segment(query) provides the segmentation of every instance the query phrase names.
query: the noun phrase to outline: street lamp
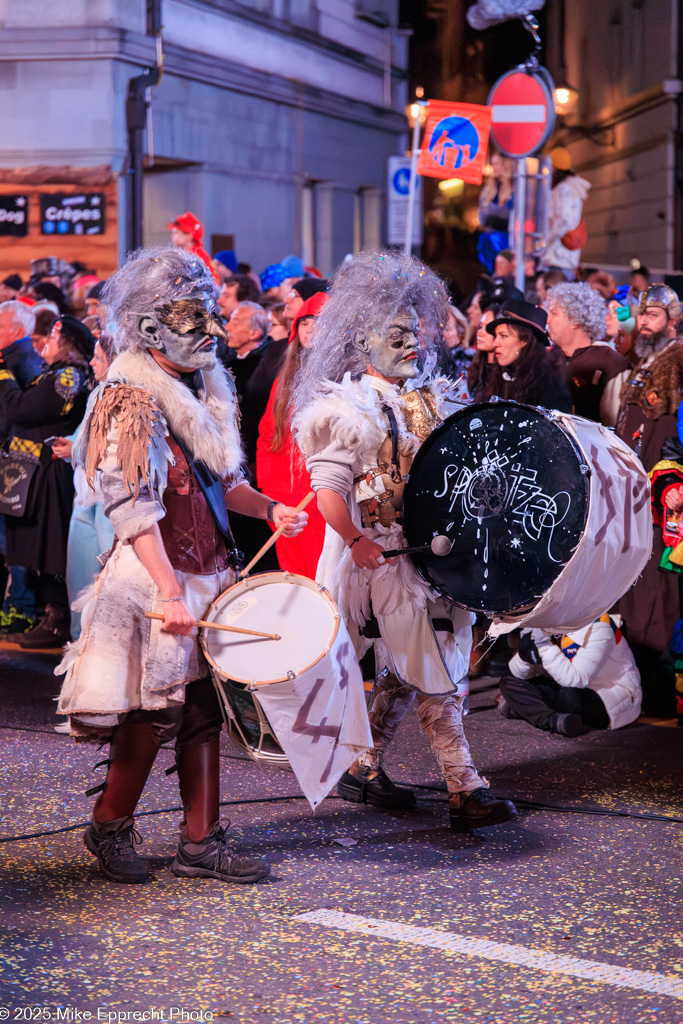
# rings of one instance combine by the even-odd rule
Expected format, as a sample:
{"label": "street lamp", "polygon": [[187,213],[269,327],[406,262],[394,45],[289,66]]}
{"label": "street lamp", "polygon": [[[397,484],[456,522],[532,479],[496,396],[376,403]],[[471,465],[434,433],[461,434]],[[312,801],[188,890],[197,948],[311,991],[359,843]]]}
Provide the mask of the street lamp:
{"label": "street lamp", "polygon": [[561,117],[567,117],[575,112],[578,104],[579,91],[564,81],[556,85],[554,92],[555,108],[556,114]]}
{"label": "street lamp", "polygon": [[417,122],[421,125],[425,123],[427,115],[427,108],[426,103],[423,99],[424,91],[423,87],[417,87],[415,91],[416,95],[416,100],[405,108],[405,114],[411,128],[414,128]]}

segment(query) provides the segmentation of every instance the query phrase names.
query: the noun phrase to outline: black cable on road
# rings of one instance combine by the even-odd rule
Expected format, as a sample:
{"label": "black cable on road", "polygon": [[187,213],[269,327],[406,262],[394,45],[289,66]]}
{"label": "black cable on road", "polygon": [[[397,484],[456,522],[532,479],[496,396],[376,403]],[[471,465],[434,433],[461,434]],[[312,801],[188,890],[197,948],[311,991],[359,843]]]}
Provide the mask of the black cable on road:
{"label": "black cable on road", "polygon": [[[633,812],[562,806],[542,803],[509,796],[508,799],[521,806],[536,810],[544,810],[552,812],[628,818],[636,820],[657,821],[683,825],[683,819],[669,816],[652,814],[640,814]],[[86,827],[91,822],[83,821],[70,826],[28,834],[0,837],[0,844],[62,834]],[[269,797],[221,801],[220,807],[266,803],[273,803],[306,800],[302,794]],[[183,812],[182,806],[138,812],[134,817],[139,818],[158,815]],[[421,785],[402,782],[400,785],[412,788],[447,793],[442,787]],[[343,799],[333,794],[325,799]]]}

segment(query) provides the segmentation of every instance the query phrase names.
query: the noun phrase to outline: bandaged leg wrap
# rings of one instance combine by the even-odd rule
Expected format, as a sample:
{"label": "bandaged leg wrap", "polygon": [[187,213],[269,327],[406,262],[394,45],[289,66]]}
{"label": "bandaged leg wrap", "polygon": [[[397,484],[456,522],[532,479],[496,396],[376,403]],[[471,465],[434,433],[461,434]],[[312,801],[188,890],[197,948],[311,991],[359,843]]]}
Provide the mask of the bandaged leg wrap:
{"label": "bandaged leg wrap", "polygon": [[447,786],[449,793],[466,793],[481,787],[488,787],[488,781],[480,775],[471,763],[471,755],[468,743],[465,737],[463,725],[463,706],[465,698],[454,693],[428,697],[418,694],[418,720],[428,740],[446,779]]}
{"label": "bandaged leg wrap", "polygon": [[394,674],[389,673],[378,678],[375,684],[373,702],[369,714],[369,718],[373,740],[373,748],[365,752],[356,763],[361,768],[376,769],[380,767],[384,753],[414,700],[416,693],[414,689],[401,683]]}

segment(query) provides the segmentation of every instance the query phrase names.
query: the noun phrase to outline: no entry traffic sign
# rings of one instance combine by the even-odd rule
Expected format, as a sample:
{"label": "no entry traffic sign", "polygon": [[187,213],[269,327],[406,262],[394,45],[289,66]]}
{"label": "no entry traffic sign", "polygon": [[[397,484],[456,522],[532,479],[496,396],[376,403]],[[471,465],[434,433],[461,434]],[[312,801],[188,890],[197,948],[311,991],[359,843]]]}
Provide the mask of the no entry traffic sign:
{"label": "no entry traffic sign", "polygon": [[497,148],[506,155],[515,158],[523,158],[540,150],[553,131],[555,120],[552,81],[544,68],[541,73],[517,69],[505,74],[495,83],[489,97],[488,103],[492,111],[490,135]]}

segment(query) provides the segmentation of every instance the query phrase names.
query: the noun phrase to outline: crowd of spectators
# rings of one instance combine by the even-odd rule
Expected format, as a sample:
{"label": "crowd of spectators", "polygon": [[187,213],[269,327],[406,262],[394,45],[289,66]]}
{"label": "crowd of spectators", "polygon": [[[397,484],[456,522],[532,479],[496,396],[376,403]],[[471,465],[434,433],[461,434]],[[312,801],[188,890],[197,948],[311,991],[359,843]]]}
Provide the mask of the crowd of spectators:
{"label": "crowd of spectators", "polygon": [[[0,437],[3,458],[21,457],[36,463],[21,515],[0,516],[0,537],[5,566],[5,593],[0,631],[26,649],[56,647],[79,635],[78,595],[98,572],[97,556],[112,545],[113,535],[97,494],[71,464],[72,443],[93,386],[107,374],[109,350],[105,309],[99,307],[103,283],[92,268],[67,264],[56,257],[34,261],[28,281],[11,272],[0,284]],[[576,414],[615,429],[642,456],[627,409],[634,403],[634,379],[678,335],[680,311],[676,296],[657,306],[665,322],[652,332],[641,296],[651,286],[646,268],[640,266],[621,287],[608,272],[527,263],[525,292],[514,288],[514,256],[506,247],[493,251],[512,201],[509,167],[502,160],[484,198],[483,253],[491,267],[461,306],[452,305],[442,335],[440,371],[466,383],[471,400],[484,403],[495,396]],[[173,243],[197,254],[209,264],[216,282],[218,308],[227,332],[219,344],[219,358],[233,376],[240,406],[246,471],[262,490],[293,506],[310,490],[310,481],[289,426],[290,383],[311,345],[311,330],[325,302],[327,283],[317,271],[291,255],[257,273],[228,249],[211,258],[201,246],[201,224],[189,211],[169,224]],[[536,671],[546,672],[541,687],[515,655],[500,712],[573,736],[582,728],[625,724],[624,716],[591,701],[551,701],[557,685],[586,686],[585,682],[551,679],[555,656],[538,635],[532,641]],[[282,568],[314,577],[326,526],[314,503],[308,506],[309,524],[296,541],[277,548],[261,568]],[[683,396],[683,362],[665,410],[649,392],[644,414],[649,424],[658,410],[664,418],[645,459],[649,471],[661,456],[662,442],[676,434],[676,415]],[[267,524],[235,516],[234,534],[247,559],[269,536]],[[660,674],[668,650],[669,615],[653,642],[646,628],[636,641]],[[606,650],[613,620],[592,631]],[[660,615],[658,596],[648,593],[653,617]]]}

